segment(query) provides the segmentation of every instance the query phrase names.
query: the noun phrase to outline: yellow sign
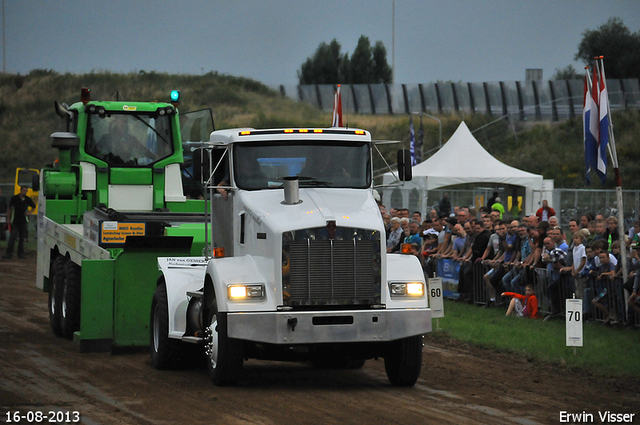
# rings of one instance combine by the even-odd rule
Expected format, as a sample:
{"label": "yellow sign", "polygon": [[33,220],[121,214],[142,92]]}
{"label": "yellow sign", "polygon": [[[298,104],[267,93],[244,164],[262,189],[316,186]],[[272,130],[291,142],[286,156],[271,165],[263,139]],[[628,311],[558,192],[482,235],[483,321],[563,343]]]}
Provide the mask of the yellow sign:
{"label": "yellow sign", "polygon": [[108,222],[102,222],[101,243],[106,244],[117,244],[124,243],[127,236],[145,236],[145,223],[130,223]]}

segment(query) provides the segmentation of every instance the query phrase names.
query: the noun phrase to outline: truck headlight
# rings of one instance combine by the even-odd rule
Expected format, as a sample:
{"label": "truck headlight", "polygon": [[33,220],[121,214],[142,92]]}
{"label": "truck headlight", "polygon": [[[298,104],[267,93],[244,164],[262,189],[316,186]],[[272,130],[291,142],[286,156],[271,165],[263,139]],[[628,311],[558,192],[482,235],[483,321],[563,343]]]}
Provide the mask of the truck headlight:
{"label": "truck headlight", "polygon": [[249,300],[260,299],[264,298],[264,288],[262,284],[240,284],[236,285],[232,285],[228,286],[228,298],[231,300]]}
{"label": "truck headlight", "polygon": [[404,282],[400,283],[390,283],[390,292],[392,297],[420,297],[424,296],[424,284],[421,282]]}

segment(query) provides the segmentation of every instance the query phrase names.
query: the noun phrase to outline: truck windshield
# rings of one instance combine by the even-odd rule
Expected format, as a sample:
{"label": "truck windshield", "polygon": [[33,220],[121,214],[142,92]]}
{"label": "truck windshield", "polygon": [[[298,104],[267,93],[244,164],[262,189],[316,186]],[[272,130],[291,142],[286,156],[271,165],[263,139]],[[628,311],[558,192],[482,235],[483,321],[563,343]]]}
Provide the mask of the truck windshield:
{"label": "truck windshield", "polygon": [[236,185],[242,189],[252,190],[281,187],[283,177],[298,176],[300,187],[366,188],[371,185],[370,145],[367,143],[325,142],[304,142],[246,143],[236,144],[234,148],[234,176]]}
{"label": "truck windshield", "polygon": [[173,154],[173,142],[169,116],[154,116],[142,114],[113,114],[103,117],[96,114],[91,114],[89,119],[85,149],[87,153],[112,165],[147,165]]}

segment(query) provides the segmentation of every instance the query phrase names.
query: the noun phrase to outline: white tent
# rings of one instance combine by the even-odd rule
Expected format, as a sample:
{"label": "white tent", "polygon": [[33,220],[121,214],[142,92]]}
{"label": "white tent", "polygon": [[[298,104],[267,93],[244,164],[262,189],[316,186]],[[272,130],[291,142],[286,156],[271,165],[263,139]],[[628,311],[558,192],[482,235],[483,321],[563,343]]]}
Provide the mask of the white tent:
{"label": "white tent", "polygon": [[[423,199],[426,191],[448,186],[469,183],[495,183],[522,186],[526,188],[524,211],[530,213],[533,209],[532,191],[543,191],[543,176],[529,173],[507,165],[496,159],[483,148],[471,133],[464,120],[455,132],[440,150],[428,159],[413,167],[413,181],[405,183],[401,188],[405,190],[418,189],[422,194]],[[392,183],[395,179],[392,173],[387,173],[382,177],[385,185]],[[385,194],[391,192],[387,190]]]}

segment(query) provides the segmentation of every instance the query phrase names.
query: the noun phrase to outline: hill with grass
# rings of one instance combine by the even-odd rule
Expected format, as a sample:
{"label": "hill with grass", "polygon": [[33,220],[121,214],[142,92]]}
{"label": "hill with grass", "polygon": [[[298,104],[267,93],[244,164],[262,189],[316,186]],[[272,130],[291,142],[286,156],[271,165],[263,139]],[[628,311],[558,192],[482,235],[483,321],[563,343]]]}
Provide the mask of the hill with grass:
{"label": "hill with grass", "polygon": [[[0,138],[2,149],[0,157],[0,182],[12,182],[16,167],[39,168],[57,158],[57,150],[50,147],[49,134],[60,130],[60,122],[54,110],[54,101],[70,104],[79,100],[81,87],[90,87],[93,100],[110,100],[121,99],[135,101],[167,101],[171,89],[178,89],[181,93],[180,110],[184,112],[206,108],[212,108],[216,129],[239,127],[267,128],[272,127],[327,127],[331,121],[330,114],[281,96],[278,92],[254,80],[215,73],[200,75],[178,75],[150,72],[119,74],[107,72],[94,72],[86,74],[62,74],[47,70],[35,70],[26,75],[0,74]],[[509,165],[555,180],[555,186],[563,188],[584,188],[584,162],[582,138],[582,122],[580,118],[557,123],[513,123],[481,115],[447,115],[439,117],[442,121],[442,139],[445,143],[463,119],[472,131],[481,128],[473,134],[488,152]],[[620,167],[625,189],[640,189],[640,111],[632,110],[613,114]],[[362,115],[348,114],[348,126],[370,130],[374,139],[403,141],[403,147],[408,148],[409,134],[409,117],[405,115]],[[439,144],[439,129],[434,120],[424,121],[424,153],[434,153]],[[388,162],[393,164],[398,146],[388,144],[379,146]],[[374,166],[377,171],[384,168],[384,161],[376,157]],[[613,188],[613,173],[609,173],[606,188]],[[602,188],[597,182],[593,187]]]}

